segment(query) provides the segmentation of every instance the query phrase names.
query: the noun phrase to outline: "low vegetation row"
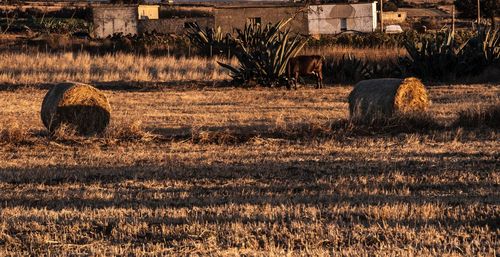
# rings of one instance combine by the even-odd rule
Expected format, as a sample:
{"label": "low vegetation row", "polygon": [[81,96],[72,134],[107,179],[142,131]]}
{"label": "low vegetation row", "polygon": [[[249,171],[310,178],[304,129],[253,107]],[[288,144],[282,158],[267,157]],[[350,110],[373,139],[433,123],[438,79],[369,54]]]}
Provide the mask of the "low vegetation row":
{"label": "low vegetation row", "polygon": [[[417,37],[403,37],[407,55],[396,61],[382,62],[378,60],[371,62],[348,55],[340,59],[334,59],[328,58],[324,63],[324,70],[329,74],[334,74],[333,80],[339,82],[349,82],[372,78],[416,76],[425,80],[447,81],[478,76],[490,68],[500,71],[500,29],[495,29],[491,27],[480,27],[472,36],[467,38],[452,31],[443,32]],[[220,63],[224,67],[230,70],[235,84],[246,86],[250,86],[255,84],[272,87],[289,83],[286,67],[290,59],[300,52],[307,42],[309,38],[298,36],[292,36],[284,27],[289,20],[279,22],[273,25],[247,24],[243,30],[237,30],[236,35],[228,34],[224,36],[219,29],[204,29],[194,24],[190,29],[188,35],[201,54],[212,56],[217,53],[222,56],[232,54],[239,60],[239,66],[235,67]]]}
{"label": "low vegetation row", "polygon": [[[28,36],[21,37],[19,42],[8,47],[4,45],[0,49],[12,51],[19,50],[24,47],[39,47],[31,50],[56,52],[65,51],[84,51],[97,54],[120,52],[125,52],[141,54],[191,56],[196,55],[208,57],[217,55],[226,57],[232,56],[230,47],[227,43],[227,35],[222,33],[219,29],[211,29],[203,28],[208,36],[207,40],[212,41],[212,53],[209,48],[195,49],[188,49],[192,46],[196,46],[196,42],[190,41],[191,37],[183,35],[164,35],[152,32],[134,36],[118,33],[103,39],[94,39],[90,37],[93,25],[83,20],[75,19],[71,21],[64,21],[52,18],[36,18],[31,20],[24,20],[8,26],[4,20],[0,19],[0,33],[14,32],[27,33]],[[335,35],[325,35],[318,39],[311,39],[307,41],[306,48],[313,48],[321,47],[326,48],[342,47],[359,48],[389,48],[404,47],[406,41],[420,41],[434,36],[435,32],[420,33],[414,30],[410,30],[400,34],[368,33],[346,33]],[[458,30],[454,36],[457,43],[461,44],[474,36],[474,32]]]}

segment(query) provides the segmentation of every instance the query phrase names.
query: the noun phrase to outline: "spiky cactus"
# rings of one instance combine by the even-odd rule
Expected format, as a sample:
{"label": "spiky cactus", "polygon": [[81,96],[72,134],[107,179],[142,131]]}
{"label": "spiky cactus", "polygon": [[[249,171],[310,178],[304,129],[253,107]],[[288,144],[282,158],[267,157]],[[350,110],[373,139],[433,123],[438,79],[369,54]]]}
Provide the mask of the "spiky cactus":
{"label": "spiky cactus", "polygon": [[351,54],[345,54],[340,58],[335,59],[331,57],[326,58],[323,69],[325,74],[330,75],[333,82],[338,82],[343,83],[348,82],[353,83],[357,82],[361,80],[370,78],[369,68],[367,64],[366,60],[360,59]]}
{"label": "spiky cactus", "polygon": [[286,25],[292,18],[280,21],[275,24],[269,24],[264,26],[260,24],[247,24],[243,30],[237,30],[237,37],[232,39],[235,43],[235,49],[234,54],[239,62],[239,67],[235,67],[219,62],[220,66],[230,69],[234,82],[243,85],[249,85],[256,84],[264,86],[278,86],[287,84],[286,71],[287,64],[290,58],[296,56],[298,52],[302,49],[307,42],[307,38],[297,35],[292,35],[289,29],[283,30]]}
{"label": "spiky cactus", "polygon": [[409,57],[402,58],[400,62],[407,72],[425,79],[448,80],[453,80],[459,77],[475,76],[481,73],[487,66],[494,65],[500,65],[500,30],[486,27],[479,29],[473,37],[459,44],[451,31],[444,33],[439,33],[416,41],[408,40],[404,43]]}
{"label": "spiky cactus", "polygon": [[406,68],[408,72],[417,75],[422,78],[431,79],[440,79],[444,78],[449,79],[455,79],[461,68],[460,65],[460,56],[466,43],[458,46],[451,32],[434,34],[419,41],[412,41],[408,40],[404,43],[409,56],[404,58],[400,61]]}
{"label": "spiky cactus", "polygon": [[483,27],[478,29],[476,36],[469,40],[461,56],[462,62],[464,66],[464,74],[479,75],[486,67],[495,65],[500,67],[500,29],[495,29],[491,27]]}
{"label": "spiky cactus", "polygon": [[230,52],[233,44],[231,41],[230,34],[224,35],[220,27],[214,28],[202,28],[196,23],[187,23],[187,36],[192,44],[196,47],[201,55],[211,57],[216,55],[220,55],[227,56]]}

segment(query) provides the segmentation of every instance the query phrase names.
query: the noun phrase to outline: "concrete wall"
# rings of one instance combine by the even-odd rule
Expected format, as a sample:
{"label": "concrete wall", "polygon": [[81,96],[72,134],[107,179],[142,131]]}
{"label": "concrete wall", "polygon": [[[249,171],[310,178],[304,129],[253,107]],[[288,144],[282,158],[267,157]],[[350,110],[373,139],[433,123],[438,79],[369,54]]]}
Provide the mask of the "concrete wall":
{"label": "concrete wall", "polygon": [[140,20],[138,24],[138,30],[140,33],[157,31],[157,33],[166,34],[176,34],[180,35],[184,33],[185,29],[185,24],[188,22],[196,22],[203,28],[207,27],[214,28],[214,17],[195,17],[193,18],[172,18],[168,19],[148,20]]}
{"label": "concrete wall", "polygon": [[401,23],[405,22],[407,15],[407,13],[402,11],[397,11],[399,12],[383,12],[383,15],[384,23]]}
{"label": "concrete wall", "polygon": [[137,6],[115,7],[105,6],[107,7],[99,7],[93,8],[94,37],[103,38],[112,35],[115,33],[123,33],[124,35],[131,34],[137,34],[137,25],[138,15]]}
{"label": "concrete wall", "polygon": [[342,20],[345,20],[346,24],[346,30],[350,31],[371,32],[375,31],[377,22],[374,12],[376,9],[375,3],[364,3],[362,4],[342,4],[320,5],[311,5],[308,14],[308,27],[309,33],[313,35],[324,34],[336,34],[342,32],[341,25]]}
{"label": "concrete wall", "polygon": [[160,18],[159,17],[159,5],[139,5],[138,8],[138,15],[139,19],[143,20],[147,19],[151,20]]}
{"label": "concrete wall", "polygon": [[[244,7],[219,7],[215,9],[215,26],[220,26],[224,33],[232,33],[234,28],[244,28],[248,18],[255,18],[257,17],[261,19],[261,24],[275,23],[282,19],[286,19],[291,17],[303,7],[297,6],[246,6]],[[293,32],[303,34],[308,34],[307,19],[307,14],[303,12],[296,15],[295,19],[289,23],[289,26]]]}

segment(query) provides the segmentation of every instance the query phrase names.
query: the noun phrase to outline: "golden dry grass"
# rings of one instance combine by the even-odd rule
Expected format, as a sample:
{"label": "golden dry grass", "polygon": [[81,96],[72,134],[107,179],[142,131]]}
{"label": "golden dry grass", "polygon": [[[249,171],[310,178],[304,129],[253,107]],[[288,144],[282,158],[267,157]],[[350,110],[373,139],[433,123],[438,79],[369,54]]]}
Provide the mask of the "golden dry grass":
{"label": "golden dry grass", "polygon": [[92,56],[87,53],[79,54],[68,53],[58,54],[50,54],[0,53],[0,59],[5,61],[0,62],[0,84],[33,85],[44,83],[54,83],[63,81],[94,82],[118,82],[123,81],[142,82],[208,81],[228,79],[228,72],[217,64],[217,59],[161,57],[149,56],[142,56],[120,53],[101,56]]}
{"label": "golden dry grass", "polygon": [[401,57],[405,56],[407,53],[404,48],[389,47],[373,48],[356,48],[352,47],[332,46],[319,46],[317,47],[310,47],[304,49],[304,54],[310,54],[326,56],[330,56],[337,59],[342,58],[342,56],[350,54],[360,59],[365,59],[371,61],[391,60],[394,61]]}
{"label": "golden dry grass", "polygon": [[[228,89],[168,89],[158,92],[131,92],[105,91],[114,110],[111,129],[104,138],[53,140],[46,137],[38,114],[44,91],[31,89],[0,92],[3,107],[0,117],[1,130],[0,165],[0,255],[65,255],[70,254],[97,255],[142,255],[285,256],[494,256],[499,253],[500,185],[498,130],[472,131],[452,130],[415,134],[356,136],[286,137],[286,133],[302,126],[323,128],[328,124],[348,117],[347,96],[352,87],[337,87],[320,90],[304,89],[296,91]],[[500,92],[498,85],[488,86],[479,85],[467,86],[454,85],[430,88],[431,114],[442,123],[454,121],[458,109],[498,103]],[[227,143],[210,140],[210,133],[216,131],[228,137],[246,133],[253,137],[241,143]],[[196,139],[174,135],[190,135]]]}
{"label": "golden dry grass", "polygon": [[[59,54],[47,53],[30,54],[26,53],[10,53],[2,52],[0,56],[0,60],[6,60],[0,63],[0,84],[21,85],[28,85],[35,86],[39,84],[54,83],[65,81],[74,81],[86,83],[135,82],[160,83],[168,81],[169,83],[184,82],[188,81],[193,82],[210,82],[230,79],[229,72],[217,64],[218,59],[192,58],[178,58],[162,56],[140,56],[133,54],[121,53],[98,56],[93,56],[87,53],[63,53]],[[393,48],[382,49],[368,48],[363,49],[343,47],[321,47],[317,48],[306,48],[302,54],[318,54],[340,58],[345,54],[352,54],[359,58],[370,60],[394,60],[406,54],[405,49]],[[237,59],[232,59],[229,64],[237,67]]]}

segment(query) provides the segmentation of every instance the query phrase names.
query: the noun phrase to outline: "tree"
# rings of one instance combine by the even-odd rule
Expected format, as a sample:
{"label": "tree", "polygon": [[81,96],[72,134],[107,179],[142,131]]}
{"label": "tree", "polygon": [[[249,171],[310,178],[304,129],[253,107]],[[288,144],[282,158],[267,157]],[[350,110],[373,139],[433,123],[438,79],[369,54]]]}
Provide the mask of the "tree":
{"label": "tree", "polygon": [[142,2],[141,0],[110,0],[110,3],[113,4],[138,4]]}
{"label": "tree", "polygon": [[[461,14],[459,15],[463,18],[477,18],[477,0],[455,0],[455,5],[457,9]],[[481,14],[482,17],[488,17],[492,20],[492,24],[494,24],[494,18],[498,13],[497,8],[500,8],[500,0],[480,0]]]}
{"label": "tree", "polygon": [[383,7],[384,11],[394,12],[398,11],[398,6],[393,2],[388,2],[384,3]]}
{"label": "tree", "polygon": [[401,7],[403,7],[405,3],[404,4],[404,0],[390,0],[390,2],[394,3],[398,8]]}

